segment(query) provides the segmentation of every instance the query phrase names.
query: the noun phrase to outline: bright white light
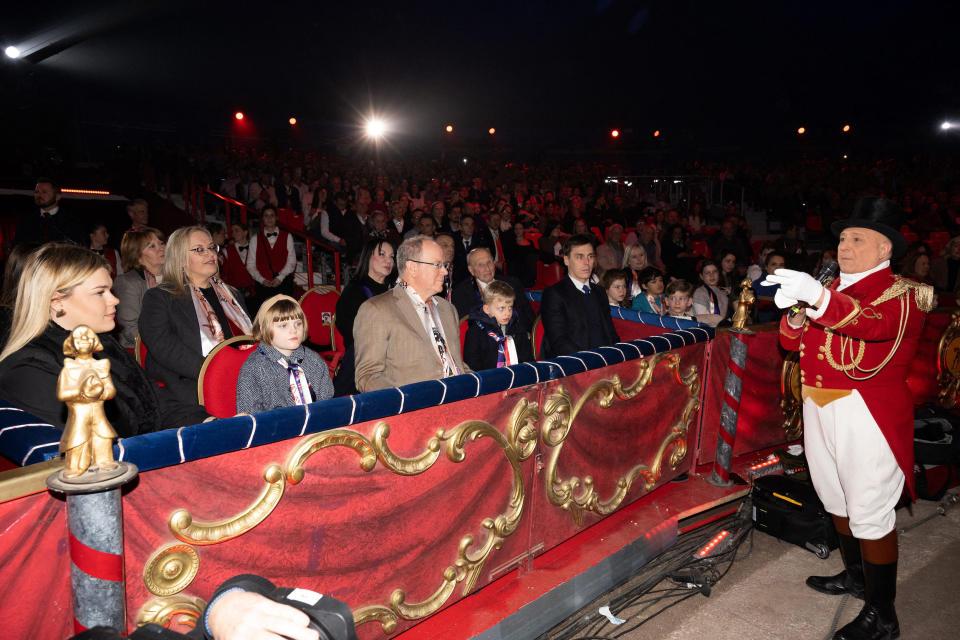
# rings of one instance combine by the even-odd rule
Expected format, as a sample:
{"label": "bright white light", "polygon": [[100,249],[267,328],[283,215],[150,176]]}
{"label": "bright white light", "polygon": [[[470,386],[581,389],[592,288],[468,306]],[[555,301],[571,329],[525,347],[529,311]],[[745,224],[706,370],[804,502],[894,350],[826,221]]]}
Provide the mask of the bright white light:
{"label": "bright white light", "polygon": [[367,136],[374,139],[379,139],[386,133],[387,127],[385,122],[377,118],[372,118],[366,122],[365,129]]}
{"label": "bright white light", "polygon": [[467,157],[463,157],[462,160],[463,164],[467,164],[468,163],[468,159]]}
{"label": "bright white light", "polygon": [[948,121],[944,121],[940,126],[941,130],[950,130],[950,129],[955,127],[956,125],[952,122]]}
{"label": "bright white light", "polygon": [[5,52],[6,56],[10,58],[15,59],[19,57],[21,52],[17,47],[11,45],[5,48]]}

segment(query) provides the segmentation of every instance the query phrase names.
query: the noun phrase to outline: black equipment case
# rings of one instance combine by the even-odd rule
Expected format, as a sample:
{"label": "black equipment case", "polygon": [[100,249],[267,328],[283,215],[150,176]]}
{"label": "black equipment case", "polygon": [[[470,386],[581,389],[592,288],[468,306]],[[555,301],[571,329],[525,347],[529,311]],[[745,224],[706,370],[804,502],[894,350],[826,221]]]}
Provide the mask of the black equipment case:
{"label": "black equipment case", "polygon": [[752,505],[752,518],[758,530],[811,551],[821,558],[827,558],[832,550],[837,548],[839,544],[831,516],[825,510],[812,485],[783,475],[768,475],[756,479],[751,493]]}

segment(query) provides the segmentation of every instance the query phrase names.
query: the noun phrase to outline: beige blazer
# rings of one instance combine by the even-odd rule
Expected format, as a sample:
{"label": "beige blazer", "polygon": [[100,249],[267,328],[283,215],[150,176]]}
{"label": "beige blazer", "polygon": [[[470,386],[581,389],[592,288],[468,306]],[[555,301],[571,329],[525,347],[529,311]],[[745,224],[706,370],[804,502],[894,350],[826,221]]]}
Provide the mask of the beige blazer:
{"label": "beige blazer", "polygon": [[[398,287],[369,299],[360,306],[354,325],[355,379],[357,389],[362,392],[399,386],[416,382],[442,378],[442,368],[434,340],[428,336],[410,298],[402,288]],[[472,372],[463,362],[459,334],[459,321],[454,306],[442,298],[434,297],[435,302],[449,350],[462,373]]]}

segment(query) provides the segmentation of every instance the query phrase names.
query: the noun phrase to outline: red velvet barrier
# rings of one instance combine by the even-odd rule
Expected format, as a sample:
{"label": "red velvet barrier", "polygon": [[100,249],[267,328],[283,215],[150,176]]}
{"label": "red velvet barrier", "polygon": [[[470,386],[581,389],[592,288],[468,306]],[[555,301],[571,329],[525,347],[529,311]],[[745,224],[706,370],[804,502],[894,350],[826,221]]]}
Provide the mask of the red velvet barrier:
{"label": "red velvet barrier", "polygon": [[[782,426],[783,414],[779,406],[780,393],[780,378],[783,360],[777,327],[761,326],[755,327],[757,335],[747,338],[748,350],[733,455],[736,456],[783,443],[785,436]],[[730,359],[730,333],[721,333],[712,341],[710,349],[710,362],[704,397],[698,464],[712,463],[715,459],[717,438],[723,401],[723,390]]]}
{"label": "red velvet barrier", "polygon": [[[208,599],[216,585],[244,570],[261,574],[281,585],[311,588],[346,601],[360,618],[358,633],[362,639],[386,638],[381,622],[394,635],[497,578],[511,576],[524,559],[551,548],[690,468],[697,434],[699,390],[703,379],[705,343],[567,377],[557,381],[475,398],[335,430],[145,472],[124,495],[125,566],[128,626],[132,629],[142,611],[189,610],[193,597]],[[70,635],[69,561],[64,503],[45,492],[0,504],[0,582],[5,605],[5,633],[16,638],[57,639]],[[554,450],[560,479],[591,476],[600,501],[586,500],[585,512],[574,518],[575,507],[559,505],[560,485],[552,485],[553,503],[547,496],[547,475]],[[312,445],[318,448],[304,459],[302,479],[297,483],[297,451]],[[196,532],[184,526],[219,522],[235,524]],[[11,603],[32,603],[28,615],[12,615]],[[611,501],[623,476],[633,485]],[[185,508],[191,518],[170,516]],[[260,509],[249,510],[264,495]]]}

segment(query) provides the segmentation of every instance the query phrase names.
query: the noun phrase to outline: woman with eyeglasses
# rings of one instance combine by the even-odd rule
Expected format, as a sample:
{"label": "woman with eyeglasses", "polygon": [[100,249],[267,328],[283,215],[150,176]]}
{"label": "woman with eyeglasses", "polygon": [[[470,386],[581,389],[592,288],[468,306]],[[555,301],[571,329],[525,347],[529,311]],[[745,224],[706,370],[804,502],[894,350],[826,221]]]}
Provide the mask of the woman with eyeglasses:
{"label": "woman with eyeglasses", "polygon": [[353,337],[354,322],[360,307],[366,300],[389,290],[395,284],[398,274],[395,259],[396,248],[386,239],[371,239],[366,242],[361,255],[357,273],[362,275],[351,280],[344,288],[337,302],[335,312],[335,324],[343,339],[345,350],[341,366],[334,380],[335,395],[339,396],[357,393],[354,382]]}
{"label": "woman with eyeglasses", "polygon": [[199,225],[177,229],[170,235],[167,245],[162,284],[144,293],[139,325],[141,338],[147,350],[146,371],[150,377],[162,383],[177,403],[186,406],[198,406],[197,382],[205,357],[217,344],[230,337],[250,334],[252,323],[239,297],[220,280],[217,248],[207,230]]}
{"label": "woman with eyeglasses", "polygon": [[15,406],[60,429],[67,425],[67,407],[57,396],[57,385],[64,363],[64,345],[75,328],[84,325],[96,333],[99,345],[94,356],[97,361],[107,361],[116,394],[104,403],[105,414],[118,436],[127,437],[163,428],[199,423],[209,416],[198,406],[184,408],[171,403],[168,392],[152,383],[133,358],[111,335],[116,325],[118,299],[111,293],[110,265],[104,258],[87,249],[71,244],[48,243],[28,255],[18,287],[11,331],[0,355],[0,396]]}

